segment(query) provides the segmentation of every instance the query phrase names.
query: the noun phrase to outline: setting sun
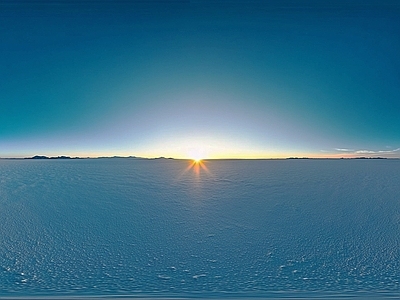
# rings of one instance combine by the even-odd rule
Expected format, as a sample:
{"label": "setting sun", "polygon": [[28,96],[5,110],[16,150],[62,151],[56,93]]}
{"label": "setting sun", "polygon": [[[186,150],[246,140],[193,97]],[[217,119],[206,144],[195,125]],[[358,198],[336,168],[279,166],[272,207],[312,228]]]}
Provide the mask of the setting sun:
{"label": "setting sun", "polygon": [[200,176],[200,175],[204,170],[204,172],[209,174],[209,171],[202,158],[199,157],[197,158],[194,157],[190,159],[190,162],[188,166],[184,172],[185,173],[191,170],[197,175],[195,176]]}
{"label": "setting sun", "polygon": [[197,146],[192,148],[188,151],[188,157],[196,163],[198,164],[199,163],[208,156],[204,147]]}
{"label": "setting sun", "polygon": [[199,157],[195,157],[191,159],[195,162],[193,163],[199,164],[202,160],[203,159]]}

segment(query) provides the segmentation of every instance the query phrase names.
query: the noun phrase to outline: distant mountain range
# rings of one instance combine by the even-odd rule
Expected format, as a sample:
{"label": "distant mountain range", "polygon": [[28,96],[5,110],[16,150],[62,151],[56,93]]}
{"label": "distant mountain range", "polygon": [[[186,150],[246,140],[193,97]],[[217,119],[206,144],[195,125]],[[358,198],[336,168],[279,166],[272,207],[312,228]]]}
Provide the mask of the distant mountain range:
{"label": "distant mountain range", "polygon": [[23,158],[26,159],[85,159],[89,158],[94,159],[101,159],[120,158],[139,159],[147,159],[145,160],[152,159],[174,159],[172,158],[159,157],[155,158],[147,158],[132,156],[120,156],[102,157],[77,157],[63,156],[51,157],[40,155],[36,155],[32,157]]}
{"label": "distant mountain range", "polygon": [[35,156],[26,158],[23,159],[72,159],[72,158],[68,156],[64,156],[50,157],[38,155]]}

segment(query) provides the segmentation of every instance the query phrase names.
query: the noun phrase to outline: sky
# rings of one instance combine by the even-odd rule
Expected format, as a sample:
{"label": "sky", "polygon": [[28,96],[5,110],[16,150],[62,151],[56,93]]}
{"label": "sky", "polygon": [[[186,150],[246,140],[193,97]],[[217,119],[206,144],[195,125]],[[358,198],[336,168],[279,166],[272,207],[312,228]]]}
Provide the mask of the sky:
{"label": "sky", "polygon": [[307,0],[233,1],[107,1],[21,1],[0,2],[0,157],[23,157],[36,155],[169,157],[180,158],[279,158],[295,156],[322,157],[342,157],[365,156],[400,157],[400,3],[396,1],[349,0],[327,1]]}

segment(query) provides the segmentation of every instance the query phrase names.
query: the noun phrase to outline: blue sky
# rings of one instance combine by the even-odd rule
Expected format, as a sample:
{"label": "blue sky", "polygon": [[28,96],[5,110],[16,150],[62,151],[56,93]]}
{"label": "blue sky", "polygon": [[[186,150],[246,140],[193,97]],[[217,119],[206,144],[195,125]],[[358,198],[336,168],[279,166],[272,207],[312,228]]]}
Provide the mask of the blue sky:
{"label": "blue sky", "polygon": [[263,158],[297,156],[377,156],[400,157],[400,21],[400,4],[395,1],[337,1],[333,4],[322,4],[318,1],[294,1],[13,1],[0,3],[0,157],[16,157],[40,154],[82,156],[119,155],[221,158]]}

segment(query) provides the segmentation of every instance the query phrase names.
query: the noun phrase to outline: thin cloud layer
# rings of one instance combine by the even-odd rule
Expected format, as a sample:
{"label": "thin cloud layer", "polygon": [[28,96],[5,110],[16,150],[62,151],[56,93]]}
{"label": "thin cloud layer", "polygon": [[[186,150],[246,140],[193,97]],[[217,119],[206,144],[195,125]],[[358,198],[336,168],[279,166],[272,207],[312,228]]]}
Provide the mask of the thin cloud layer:
{"label": "thin cloud layer", "polygon": [[339,148],[335,148],[335,150],[345,152],[353,152],[354,150],[353,149]]}
{"label": "thin cloud layer", "polygon": [[353,149],[343,148],[335,148],[334,150],[338,152],[343,152],[347,156],[351,157],[352,156],[357,156],[361,154],[366,154],[372,156],[381,155],[379,156],[386,157],[395,157],[395,155],[400,153],[400,148],[393,149],[389,150],[379,150],[361,149],[357,150]]}

